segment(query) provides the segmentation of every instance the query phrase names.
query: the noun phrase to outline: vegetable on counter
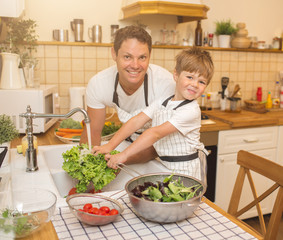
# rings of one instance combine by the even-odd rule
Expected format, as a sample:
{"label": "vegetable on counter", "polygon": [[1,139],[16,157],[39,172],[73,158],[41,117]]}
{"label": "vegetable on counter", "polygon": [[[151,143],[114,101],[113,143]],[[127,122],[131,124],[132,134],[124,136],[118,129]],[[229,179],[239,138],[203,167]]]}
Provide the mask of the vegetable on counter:
{"label": "vegetable on counter", "polygon": [[[104,158],[104,154],[99,154],[97,157],[90,152],[87,144],[83,144],[81,145],[75,146],[69,150],[62,154],[64,160],[62,168],[73,178],[78,180],[76,187],[76,192],[81,193],[86,192],[89,184],[92,183],[96,191],[100,190],[109,183],[116,178],[116,174],[118,170],[112,169],[107,166],[107,162]],[[115,150],[109,154],[115,154],[119,152]]]}
{"label": "vegetable on counter", "polygon": [[156,184],[151,182],[145,182],[143,183],[145,184],[136,186],[131,192],[137,197],[151,201],[158,202],[174,202],[183,201],[187,200],[196,196],[197,190],[203,186],[200,184],[194,185],[190,187],[185,187],[183,183],[179,177],[178,181],[172,179],[173,175],[174,174],[172,174],[161,182],[158,181]]}
{"label": "vegetable on counter", "polygon": [[68,129],[82,129],[82,126],[80,122],[78,121],[76,121],[71,118],[66,118],[68,119],[65,119],[60,123],[59,128]]}

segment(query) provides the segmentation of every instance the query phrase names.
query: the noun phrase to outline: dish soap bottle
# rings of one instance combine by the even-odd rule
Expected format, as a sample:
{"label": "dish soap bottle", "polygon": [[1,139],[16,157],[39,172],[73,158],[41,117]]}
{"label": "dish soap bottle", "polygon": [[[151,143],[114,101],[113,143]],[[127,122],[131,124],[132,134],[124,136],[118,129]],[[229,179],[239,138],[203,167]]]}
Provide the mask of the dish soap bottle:
{"label": "dish soap bottle", "polygon": [[272,103],[271,94],[272,93],[268,92],[268,95],[266,103],[266,109],[271,109],[272,107]]}

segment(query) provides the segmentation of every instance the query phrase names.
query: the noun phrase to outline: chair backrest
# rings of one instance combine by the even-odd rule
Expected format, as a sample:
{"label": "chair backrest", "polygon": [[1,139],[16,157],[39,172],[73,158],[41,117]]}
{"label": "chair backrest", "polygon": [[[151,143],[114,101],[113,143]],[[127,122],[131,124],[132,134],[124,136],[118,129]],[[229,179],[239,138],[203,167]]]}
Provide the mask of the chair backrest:
{"label": "chair backrest", "polygon": [[[269,160],[246,151],[240,150],[237,156],[237,163],[240,167],[238,174],[231,197],[228,209],[228,213],[236,217],[238,217],[256,205],[261,228],[261,234],[264,239],[275,240],[278,232],[283,210],[283,166]],[[278,189],[277,197],[274,203],[271,215],[268,226],[266,227],[261,209],[260,202],[276,190]],[[274,185],[272,186],[259,196],[258,197],[256,191],[250,171],[255,172],[273,181]],[[251,188],[254,198],[251,202],[240,210],[238,210],[241,194],[243,188],[245,177],[247,175]]]}

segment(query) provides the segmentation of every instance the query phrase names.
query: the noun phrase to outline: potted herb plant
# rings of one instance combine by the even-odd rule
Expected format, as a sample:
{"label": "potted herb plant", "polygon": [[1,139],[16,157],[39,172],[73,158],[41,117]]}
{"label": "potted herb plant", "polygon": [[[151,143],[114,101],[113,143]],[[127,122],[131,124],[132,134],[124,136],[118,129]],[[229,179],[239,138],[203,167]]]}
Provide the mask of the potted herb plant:
{"label": "potted herb plant", "polygon": [[19,136],[19,133],[11,119],[10,116],[8,116],[4,114],[0,115],[0,149],[1,153],[4,152],[5,149],[8,149],[8,151],[6,150],[7,151],[6,154],[1,154],[1,157],[0,162],[2,162],[2,167],[3,167],[8,164],[9,159],[9,155],[10,143],[11,141]]}
{"label": "potted herb plant", "polygon": [[216,28],[215,33],[218,37],[218,39],[219,47],[226,48],[230,47],[230,45],[231,35],[235,33],[237,30],[237,28],[235,28],[233,23],[232,23],[230,19],[229,20],[225,20],[219,21],[216,22]]}
{"label": "potted herb plant", "polygon": [[[30,67],[34,68],[35,64],[39,61],[33,56],[36,51],[38,34],[37,36],[36,32],[36,28],[37,24],[34,20],[28,19],[27,20],[16,18],[9,18],[7,21],[7,28],[6,37],[0,45],[0,52],[4,52],[12,54],[18,54],[20,58],[20,62],[19,67],[23,77],[24,76],[23,71],[24,67],[30,68]],[[27,82],[27,79],[24,80]]]}

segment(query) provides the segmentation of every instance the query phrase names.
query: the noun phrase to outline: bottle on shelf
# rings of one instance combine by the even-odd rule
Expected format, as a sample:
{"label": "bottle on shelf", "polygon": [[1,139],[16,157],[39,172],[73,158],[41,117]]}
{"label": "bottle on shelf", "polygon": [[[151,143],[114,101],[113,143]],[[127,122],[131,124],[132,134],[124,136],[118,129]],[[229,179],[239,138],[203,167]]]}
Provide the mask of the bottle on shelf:
{"label": "bottle on shelf", "polygon": [[203,45],[204,47],[208,47],[208,33],[206,32],[204,32]]}
{"label": "bottle on shelf", "polygon": [[276,81],[275,85],[274,94],[272,100],[272,107],[275,108],[279,108],[280,104],[280,85],[279,81]]}
{"label": "bottle on shelf", "polygon": [[202,110],[206,110],[205,100],[205,96],[203,93],[201,96],[201,100],[200,109]]}
{"label": "bottle on shelf", "polygon": [[257,92],[256,96],[257,94],[257,101],[261,102],[262,100],[262,87],[258,87]]}
{"label": "bottle on shelf", "polygon": [[266,109],[271,109],[272,107],[272,101],[271,96],[271,92],[268,92],[268,98],[267,96],[266,107],[265,105]]}
{"label": "bottle on shelf", "polygon": [[202,33],[201,22],[202,21],[198,20],[196,29],[195,30],[195,46],[202,46]]}
{"label": "bottle on shelf", "polygon": [[214,37],[213,33],[209,33],[208,37],[209,37],[208,41],[208,45],[209,47],[213,47],[213,35]]}
{"label": "bottle on shelf", "polygon": [[206,108],[206,110],[212,110],[211,95],[209,92],[207,95]]}

